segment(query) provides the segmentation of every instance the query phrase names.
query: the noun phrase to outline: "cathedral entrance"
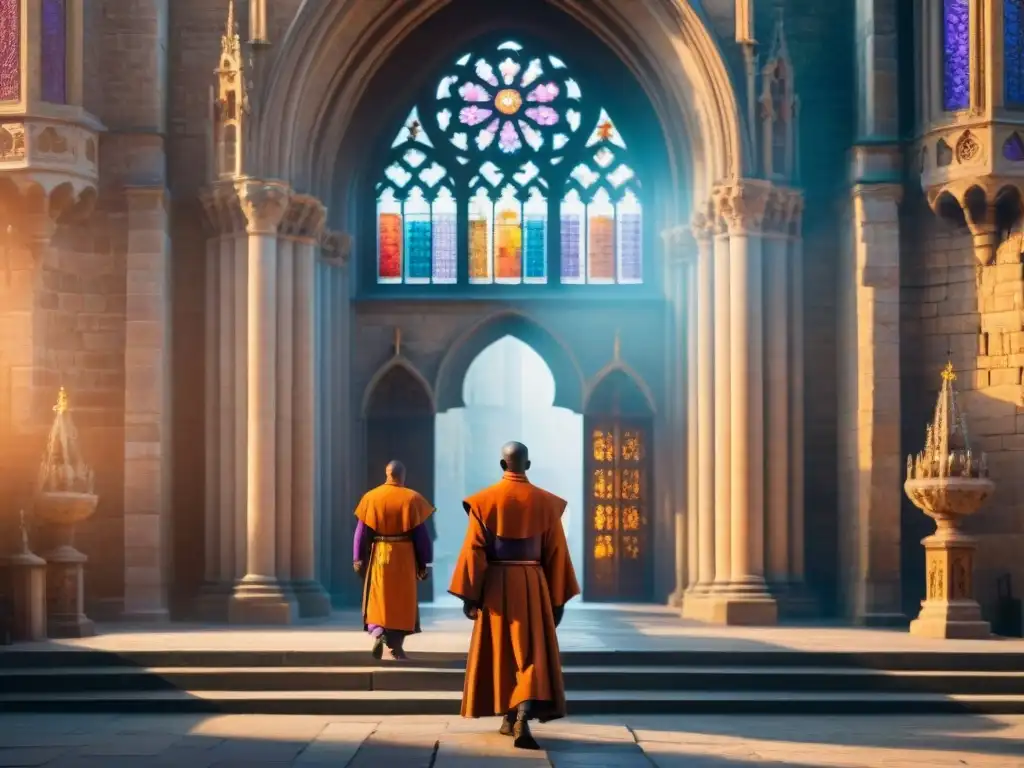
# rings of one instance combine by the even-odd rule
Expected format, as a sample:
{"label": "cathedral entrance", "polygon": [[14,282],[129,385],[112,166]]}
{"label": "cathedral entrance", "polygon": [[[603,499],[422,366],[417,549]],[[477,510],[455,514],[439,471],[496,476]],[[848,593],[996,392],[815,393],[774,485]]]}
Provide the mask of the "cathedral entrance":
{"label": "cathedral entrance", "polygon": [[600,381],[588,401],[584,422],[588,449],[586,453],[585,472],[587,490],[585,552],[583,588],[586,601],[641,602],[650,600],[653,576],[650,532],[651,498],[653,494],[651,450],[653,420],[649,405],[634,381],[622,371],[614,371]]}
{"label": "cathedral entrance", "polygon": [[[366,468],[365,489],[373,488],[384,481],[384,468],[391,459],[398,459],[406,465],[407,483],[429,499],[434,499],[434,459],[435,437],[434,410],[429,393],[418,378],[405,366],[398,364],[390,367],[378,381],[365,405],[366,433]],[[419,600],[426,601],[433,599],[432,577],[418,584]],[[436,526],[432,519],[428,524],[432,538],[436,538]]]}
{"label": "cathedral entrance", "polygon": [[467,369],[463,387],[464,406],[437,415],[435,478],[438,540],[435,551],[435,572],[439,582],[449,582],[466,529],[466,517],[460,502],[467,496],[495,482],[500,476],[500,447],[509,440],[517,440],[529,446],[532,464],[529,474],[534,483],[566,499],[568,506],[562,521],[577,570],[583,568],[583,417],[569,409],[554,406],[556,381],[546,362],[531,346],[508,334],[484,348]]}

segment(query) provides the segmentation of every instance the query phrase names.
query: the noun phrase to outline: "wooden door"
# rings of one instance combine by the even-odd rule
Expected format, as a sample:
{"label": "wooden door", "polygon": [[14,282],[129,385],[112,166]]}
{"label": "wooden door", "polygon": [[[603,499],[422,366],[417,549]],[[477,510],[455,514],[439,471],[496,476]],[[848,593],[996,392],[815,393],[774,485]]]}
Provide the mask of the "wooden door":
{"label": "wooden door", "polygon": [[[366,414],[366,475],[364,492],[384,482],[386,464],[392,460],[400,460],[407,469],[406,484],[433,502],[434,490],[434,412],[429,396],[419,381],[403,366],[394,366],[378,383],[371,397]],[[432,577],[418,584],[418,593],[421,603],[434,600]],[[427,524],[432,540],[436,539],[435,523],[432,517]]]}
{"label": "wooden door", "polygon": [[613,373],[601,386],[607,385],[608,392],[594,392],[585,419],[586,451],[584,489],[586,497],[585,548],[583,596],[585,600],[597,602],[646,602],[652,598],[653,556],[651,537],[652,483],[651,439],[653,422],[644,397],[635,391],[636,385],[624,375],[620,378]]}

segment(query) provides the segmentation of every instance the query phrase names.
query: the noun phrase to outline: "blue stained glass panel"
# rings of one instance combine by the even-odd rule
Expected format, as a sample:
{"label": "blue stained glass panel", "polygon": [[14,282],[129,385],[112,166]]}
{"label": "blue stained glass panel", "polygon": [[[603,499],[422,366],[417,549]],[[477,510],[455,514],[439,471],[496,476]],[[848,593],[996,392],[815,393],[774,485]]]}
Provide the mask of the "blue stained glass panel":
{"label": "blue stained glass panel", "polygon": [[621,213],[619,217],[620,237],[620,279],[627,281],[639,281],[642,276],[642,232],[641,215],[637,213]]}
{"label": "blue stained glass panel", "polygon": [[66,88],[67,57],[66,44],[66,15],[65,0],[43,0],[41,10],[42,39],[41,43],[42,85],[42,96],[44,101],[56,104],[65,104],[67,99]]}
{"label": "blue stained glass panel", "polygon": [[431,222],[427,220],[411,220],[407,218],[406,223],[405,235],[408,275],[408,279],[430,279],[432,271],[431,236]]}
{"label": "blue stained glass panel", "polygon": [[546,219],[539,217],[526,216],[524,227],[524,244],[525,278],[532,279],[543,279],[546,274]]}
{"label": "blue stained glass panel", "polygon": [[581,216],[577,215],[563,215],[561,219],[560,236],[561,278],[577,279],[581,277],[580,247]]}
{"label": "blue stained glass panel", "polygon": [[969,0],[943,0],[944,6],[943,24],[944,64],[944,109],[950,111],[967,109],[970,104],[970,57]]}
{"label": "blue stained glass panel", "polygon": [[1007,106],[1024,107],[1024,0],[1004,0],[1004,46],[1003,55],[1004,77],[1004,101]]}
{"label": "blue stained glass panel", "polygon": [[456,214],[440,213],[435,213],[433,217],[433,277],[436,282],[450,282],[456,279],[457,248],[456,219]]}

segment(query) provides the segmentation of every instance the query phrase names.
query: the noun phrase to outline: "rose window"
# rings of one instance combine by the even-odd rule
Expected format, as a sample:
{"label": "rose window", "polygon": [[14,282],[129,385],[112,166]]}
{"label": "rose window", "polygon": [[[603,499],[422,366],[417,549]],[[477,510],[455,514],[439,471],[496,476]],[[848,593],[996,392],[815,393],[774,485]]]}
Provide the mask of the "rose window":
{"label": "rose window", "polygon": [[[640,183],[630,161],[627,145],[606,110],[588,101],[564,59],[509,40],[489,50],[461,55],[420,105],[414,106],[391,147],[391,158],[377,186],[377,284],[642,283],[643,234]],[[594,126],[590,132],[580,131],[585,123]]]}

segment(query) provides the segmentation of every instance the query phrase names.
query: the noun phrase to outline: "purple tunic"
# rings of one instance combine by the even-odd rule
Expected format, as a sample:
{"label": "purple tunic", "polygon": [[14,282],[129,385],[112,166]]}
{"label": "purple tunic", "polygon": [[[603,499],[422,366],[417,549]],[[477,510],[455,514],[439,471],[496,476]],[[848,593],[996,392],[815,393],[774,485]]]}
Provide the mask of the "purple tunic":
{"label": "purple tunic", "polygon": [[[433,562],[433,546],[426,524],[420,524],[413,529],[411,533],[417,564],[420,568]],[[353,539],[353,561],[368,562],[375,532],[363,522],[358,520]],[[375,636],[383,632],[384,628],[372,624],[367,626],[367,630],[370,634]]]}

